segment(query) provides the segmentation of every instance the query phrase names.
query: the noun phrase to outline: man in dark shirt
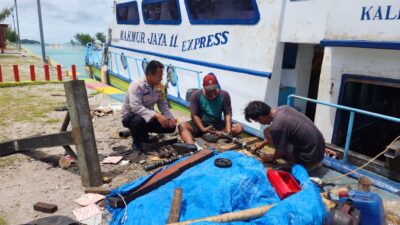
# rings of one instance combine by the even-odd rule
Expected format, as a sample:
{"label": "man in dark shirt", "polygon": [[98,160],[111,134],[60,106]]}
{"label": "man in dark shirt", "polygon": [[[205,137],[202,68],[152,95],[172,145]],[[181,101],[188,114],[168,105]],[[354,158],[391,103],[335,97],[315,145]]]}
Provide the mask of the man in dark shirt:
{"label": "man in dark shirt", "polygon": [[[219,89],[218,81],[214,74],[210,73],[203,78],[203,88],[192,93],[190,100],[190,111],[192,120],[182,123],[178,126],[181,137],[184,142],[190,144],[194,144],[193,137],[198,137],[205,133],[210,133],[217,136],[221,136],[220,130],[221,131],[234,135],[238,135],[243,131],[243,127],[239,124],[232,124],[232,112],[231,101],[229,93],[223,90]],[[222,118],[222,113],[224,116],[224,121]]]}
{"label": "man in dark shirt", "polygon": [[255,149],[259,149],[270,143],[275,147],[275,154],[264,154],[262,158],[267,162],[283,158],[294,163],[302,164],[304,166],[309,169],[312,168],[323,159],[325,150],[325,143],[322,134],[308,117],[288,106],[283,106],[271,109],[268,105],[260,101],[253,101],[249,103],[245,109],[245,119],[250,122],[252,120],[264,125],[271,124],[264,132],[265,140],[255,146]]}

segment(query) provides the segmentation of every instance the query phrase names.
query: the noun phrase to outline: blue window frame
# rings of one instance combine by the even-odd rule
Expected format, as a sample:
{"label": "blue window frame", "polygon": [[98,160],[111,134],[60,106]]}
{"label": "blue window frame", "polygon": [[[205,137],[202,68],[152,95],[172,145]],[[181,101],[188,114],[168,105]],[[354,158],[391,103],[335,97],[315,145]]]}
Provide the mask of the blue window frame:
{"label": "blue window frame", "polygon": [[133,2],[129,2],[118,4],[116,6],[116,12],[117,24],[134,24],[136,25],[140,23],[139,13],[138,10],[138,6],[137,1],[131,1]]}
{"label": "blue window frame", "polygon": [[142,10],[144,22],[147,24],[181,24],[181,16],[179,2],[178,0],[143,0],[142,5]]}
{"label": "blue window frame", "polygon": [[246,24],[251,25],[255,24],[260,20],[260,16],[256,0],[185,0],[185,3],[189,18],[191,24]]}

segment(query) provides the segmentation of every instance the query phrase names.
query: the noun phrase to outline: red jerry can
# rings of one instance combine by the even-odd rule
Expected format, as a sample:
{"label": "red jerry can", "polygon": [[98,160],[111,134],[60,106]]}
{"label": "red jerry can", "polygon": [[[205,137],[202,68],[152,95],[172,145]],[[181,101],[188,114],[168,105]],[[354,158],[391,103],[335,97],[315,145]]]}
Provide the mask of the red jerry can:
{"label": "red jerry can", "polygon": [[278,195],[281,199],[284,199],[295,193],[299,192],[301,189],[300,185],[298,183],[290,173],[283,171],[272,170],[268,170],[267,172],[267,176],[270,182],[276,191]]}

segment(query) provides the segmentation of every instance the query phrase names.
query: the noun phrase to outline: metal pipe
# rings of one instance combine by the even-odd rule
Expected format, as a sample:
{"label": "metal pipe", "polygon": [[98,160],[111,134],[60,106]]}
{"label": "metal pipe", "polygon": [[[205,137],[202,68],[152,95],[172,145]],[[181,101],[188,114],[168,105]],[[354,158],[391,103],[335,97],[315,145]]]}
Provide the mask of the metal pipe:
{"label": "metal pipe", "polygon": [[14,0],[15,3],[16,13],[17,26],[18,34],[17,38],[19,51],[21,51],[20,35],[19,22],[18,11],[17,0]]}
{"label": "metal pipe", "polygon": [[44,42],[43,27],[42,23],[41,6],[40,0],[37,0],[38,15],[39,23],[40,33],[41,43],[42,59],[43,64],[46,64],[46,56]]}
{"label": "metal pipe", "polygon": [[344,152],[343,161],[346,162],[347,162],[347,156],[349,151],[351,138],[352,134],[352,130],[354,122],[355,112],[352,111],[350,115],[348,127],[346,136],[346,140]]}
{"label": "metal pipe", "polygon": [[358,113],[387,120],[394,122],[400,123],[400,118],[398,118],[390,116],[380,114],[367,111],[354,108],[341,105],[334,104],[317,100],[303,97],[295,95],[290,95],[289,94],[287,103],[292,106],[292,98],[295,98],[311,102],[318,104],[324,105],[341,109]]}
{"label": "metal pipe", "polygon": [[[371,180],[372,181],[372,185],[379,188],[398,195],[400,194],[400,184],[383,177],[364,170],[358,170],[348,175],[354,178],[358,179],[363,176],[364,176]],[[357,167],[349,164],[342,161],[336,160],[329,157],[325,157],[323,161],[322,160],[323,165],[327,167],[335,170],[339,172],[344,174],[348,173],[357,169]]]}
{"label": "metal pipe", "polygon": [[119,132],[119,137],[123,138],[127,138],[127,137],[131,136],[131,131],[129,130],[124,130]]}

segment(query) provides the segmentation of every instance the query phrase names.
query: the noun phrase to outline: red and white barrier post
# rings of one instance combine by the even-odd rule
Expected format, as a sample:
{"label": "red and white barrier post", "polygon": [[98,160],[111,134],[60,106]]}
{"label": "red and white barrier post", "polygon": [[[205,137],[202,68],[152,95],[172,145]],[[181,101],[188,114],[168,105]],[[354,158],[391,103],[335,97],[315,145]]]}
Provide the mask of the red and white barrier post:
{"label": "red and white barrier post", "polygon": [[57,72],[58,80],[61,81],[62,81],[62,72],[61,65],[57,65]]}
{"label": "red and white barrier post", "polygon": [[15,82],[20,82],[19,76],[19,72],[18,65],[13,65],[14,74],[14,78]]}
{"label": "red and white barrier post", "polygon": [[50,79],[49,67],[48,64],[46,64],[44,65],[45,79],[47,81],[51,80]]}
{"label": "red and white barrier post", "polygon": [[31,81],[35,81],[36,80],[35,73],[35,69],[34,65],[30,65],[30,75]]}
{"label": "red and white barrier post", "polygon": [[75,80],[76,80],[76,65],[72,65],[72,79]]}

